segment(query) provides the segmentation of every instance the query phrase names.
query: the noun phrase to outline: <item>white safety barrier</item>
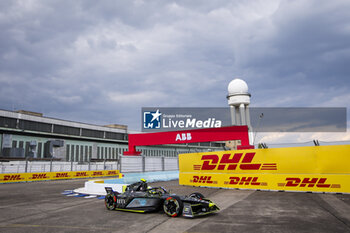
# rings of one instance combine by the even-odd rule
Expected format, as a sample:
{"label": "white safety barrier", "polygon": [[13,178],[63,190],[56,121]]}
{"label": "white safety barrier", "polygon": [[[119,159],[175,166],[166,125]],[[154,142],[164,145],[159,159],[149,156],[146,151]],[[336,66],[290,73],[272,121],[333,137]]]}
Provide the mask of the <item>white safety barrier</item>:
{"label": "white safety barrier", "polygon": [[0,162],[0,173],[20,173],[43,172],[55,172],[76,171],[80,171],[101,170],[118,170],[119,166],[117,162],[87,162],[83,163],[73,162],[49,161],[12,161],[8,162]]}
{"label": "white safety barrier", "polygon": [[178,158],[156,157],[132,156],[121,156],[120,159],[120,166],[119,170],[123,173],[138,172],[145,172],[166,171],[173,171],[178,170]]}

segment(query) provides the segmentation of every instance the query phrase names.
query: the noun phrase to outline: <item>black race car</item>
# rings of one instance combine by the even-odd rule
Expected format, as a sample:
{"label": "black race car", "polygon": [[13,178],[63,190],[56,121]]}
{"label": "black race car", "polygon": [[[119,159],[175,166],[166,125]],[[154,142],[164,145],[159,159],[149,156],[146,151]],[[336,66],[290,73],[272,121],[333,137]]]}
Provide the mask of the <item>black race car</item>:
{"label": "black race car", "polygon": [[185,217],[192,217],[205,215],[219,211],[219,207],[200,193],[193,193],[188,196],[178,196],[175,194],[170,194],[167,190],[162,187],[149,187],[146,181],[142,179],[141,181],[128,185],[123,193],[114,192],[111,187],[105,187],[107,194],[105,197],[105,205],[108,210],[118,210],[144,213],[149,212],[158,211],[162,208],[167,215],[171,217],[176,217],[182,215]]}

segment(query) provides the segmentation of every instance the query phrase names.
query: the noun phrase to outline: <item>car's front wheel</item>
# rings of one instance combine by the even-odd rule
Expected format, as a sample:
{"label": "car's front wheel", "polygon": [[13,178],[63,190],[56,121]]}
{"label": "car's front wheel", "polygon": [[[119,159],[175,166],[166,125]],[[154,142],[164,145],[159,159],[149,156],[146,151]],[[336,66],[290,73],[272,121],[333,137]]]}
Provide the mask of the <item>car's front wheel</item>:
{"label": "car's front wheel", "polygon": [[116,197],[114,193],[108,193],[105,197],[105,205],[108,210],[114,210],[116,207]]}
{"label": "car's front wheel", "polygon": [[183,207],[183,203],[179,197],[177,196],[170,196],[164,201],[163,205],[163,209],[166,214],[171,217],[176,217],[181,215],[182,213]]}

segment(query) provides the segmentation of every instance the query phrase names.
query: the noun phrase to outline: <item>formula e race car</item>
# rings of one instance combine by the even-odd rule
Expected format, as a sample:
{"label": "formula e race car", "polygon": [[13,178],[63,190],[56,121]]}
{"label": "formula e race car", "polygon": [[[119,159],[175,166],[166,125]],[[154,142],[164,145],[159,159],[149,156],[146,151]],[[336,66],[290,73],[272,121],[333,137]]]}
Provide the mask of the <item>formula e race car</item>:
{"label": "formula e race car", "polygon": [[184,216],[185,217],[193,217],[205,215],[216,212],[220,209],[218,206],[210,200],[205,198],[201,193],[193,193],[188,196],[179,196],[175,194],[170,194],[167,190],[162,187],[149,187],[146,181],[143,178],[141,181],[128,185],[123,193],[119,193],[113,190],[109,187],[105,187],[107,194],[105,197],[105,205],[108,210],[118,210],[142,213],[157,211],[161,209],[170,217]]}

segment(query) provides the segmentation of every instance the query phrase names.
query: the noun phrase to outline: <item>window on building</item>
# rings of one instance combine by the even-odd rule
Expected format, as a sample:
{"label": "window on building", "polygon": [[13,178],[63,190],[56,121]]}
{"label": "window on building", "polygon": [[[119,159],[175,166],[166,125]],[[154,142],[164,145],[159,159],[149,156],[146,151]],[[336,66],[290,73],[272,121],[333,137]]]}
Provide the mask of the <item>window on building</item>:
{"label": "window on building", "polygon": [[16,128],[17,123],[17,119],[14,118],[0,117],[0,127],[11,128]]}
{"label": "window on building", "polygon": [[74,146],[75,145],[71,145],[71,161],[75,161],[75,154],[74,151],[75,153]]}
{"label": "window on building", "polygon": [[79,161],[84,161],[84,147],[82,144],[80,147],[80,154]]}
{"label": "window on building", "polygon": [[43,158],[42,153],[42,142],[39,142],[37,148],[37,157],[39,158]]}
{"label": "window on building", "polygon": [[92,146],[89,146],[89,161],[91,161],[92,155]]}
{"label": "window on building", "polygon": [[20,128],[26,130],[36,131],[43,132],[51,132],[51,124],[26,120],[20,120]]}
{"label": "window on building", "polygon": [[54,125],[53,133],[62,134],[78,136],[80,136],[80,128],[67,126],[59,125]]}
{"label": "window on building", "polygon": [[82,132],[82,136],[89,137],[99,138],[103,138],[104,132],[102,131],[88,129],[84,129],[83,127]]}
{"label": "window on building", "polygon": [[88,148],[87,144],[85,147],[84,160],[85,161],[89,161],[88,156],[89,158]]}
{"label": "window on building", "polygon": [[75,160],[76,162],[79,161],[79,145],[74,146],[76,147],[75,156],[74,162]]}
{"label": "window on building", "polygon": [[125,140],[125,134],[121,133],[107,132],[105,132],[105,135],[106,139],[110,139],[121,140]]}
{"label": "window on building", "polygon": [[25,157],[27,157],[29,155],[30,143],[31,142],[26,142],[25,145]]}
{"label": "window on building", "polygon": [[66,161],[69,161],[70,159],[70,146],[68,143],[66,146]]}

